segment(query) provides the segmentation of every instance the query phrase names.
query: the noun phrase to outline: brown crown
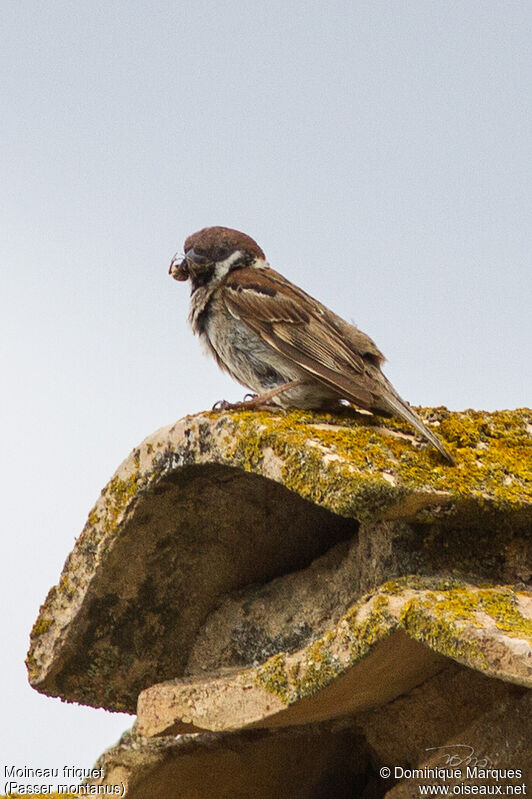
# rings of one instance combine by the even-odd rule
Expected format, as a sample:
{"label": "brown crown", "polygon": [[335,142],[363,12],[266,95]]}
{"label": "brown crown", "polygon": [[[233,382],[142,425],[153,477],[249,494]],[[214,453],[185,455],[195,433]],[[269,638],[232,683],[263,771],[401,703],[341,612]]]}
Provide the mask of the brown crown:
{"label": "brown crown", "polygon": [[264,252],[252,238],[243,232],[220,226],[204,228],[188,237],[185,241],[184,246],[185,253],[191,249],[210,258],[214,261],[222,260],[236,250],[242,250],[258,258],[265,259]]}

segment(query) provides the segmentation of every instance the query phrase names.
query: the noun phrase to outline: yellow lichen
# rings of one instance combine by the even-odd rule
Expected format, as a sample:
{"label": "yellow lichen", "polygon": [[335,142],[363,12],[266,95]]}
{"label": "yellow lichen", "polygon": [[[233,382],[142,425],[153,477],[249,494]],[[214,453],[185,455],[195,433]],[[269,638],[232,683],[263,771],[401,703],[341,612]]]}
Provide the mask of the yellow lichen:
{"label": "yellow lichen", "polygon": [[462,586],[459,580],[449,577],[429,577],[416,574],[410,574],[385,582],[378,587],[379,593],[394,595],[401,594],[405,589],[424,590],[429,589],[443,591],[448,591],[453,588]]}
{"label": "yellow lichen", "polygon": [[256,683],[277,696],[286,704],[291,704],[305,697],[314,695],[331,683],[350,666],[367,655],[375,644],[391,632],[397,625],[397,620],[388,612],[388,597],[376,596],[369,612],[361,621],[357,619],[360,608],[367,604],[367,596],[358,602],[340,621],[334,628],[295,655],[296,659],[287,666],[287,656],[282,654],[272,657],[256,671]]}
{"label": "yellow lichen", "polygon": [[[349,418],[341,428],[336,424],[337,420],[329,414],[312,415],[307,412],[295,411],[284,415],[244,412],[231,416],[231,422],[237,427],[226,450],[228,460],[248,471],[260,472],[265,450],[271,450],[282,462],[282,480],[285,486],[311,501],[325,505],[341,515],[359,517],[370,511],[382,510],[397,501],[403,489],[393,487],[370,470],[389,468],[390,458],[394,458],[395,438],[389,441],[391,449],[383,452],[382,445],[372,441],[374,429],[362,427]],[[352,482],[356,473],[357,489],[346,493],[346,479]]]}
{"label": "yellow lichen", "polygon": [[73,587],[67,574],[63,573],[61,577],[58,585],[58,589],[59,593],[64,595],[68,597],[68,598],[72,598],[75,592],[74,587]]}
{"label": "yellow lichen", "polygon": [[[453,496],[474,498],[480,503],[489,500],[496,507],[521,505],[532,500],[532,438],[527,427],[532,423],[532,411],[525,409],[513,411],[451,413],[445,409],[417,409],[424,421],[434,423],[438,434],[457,457],[458,467],[452,467],[442,462],[437,452],[431,446],[393,435],[393,431],[411,432],[407,423],[400,420],[383,420],[376,417],[336,417],[330,414],[312,414],[306,411],[294,411],[286,414],[246,411],[220,415],[220,422],[234,428],[225,452],[229,461],[249,471],[260,472],[265,450],[272,450],[281,459],[283,484],[310,500],[323,504],[339,514],[360,517],[382,512],[406,494],[418,488],[447,492]],[[395,479],[393,486],[384,476],[391,469]]]}
{"label": "yellow lichen", "polygon": [[464,637],[456,626],[456,618],[452,616],[435,617],[433,605],[422,598],[417,597],[410,600],[403,609],[400,616],[401,625],[411,637],[428,646],[433,650],[439,653],[478,668],[487,668],[487,662],[478,641]]}
{"label": "yellow lichen", "polygon": [[119,517],[127,504],[136,494],[139,487],[139,474],[136,470],[125,479],[122,479],[115,475],[104,489],[104,493],[107,512],[103,525],[106,532],[111,532],[114,528]]}
{"label": "yellow lichen", "polygon": [[285,671],[285,656],[281,653],[272,657],[256,670],[255,679],[256,684],[278,697],[283,703],[288,704],[289,700],[288,687],[288,678]]}
{"label": "yellow lichen", "polygon": [[318,640],[309,646],[305,651],[305,660],[297,664],[297,669],[292,668],[291,674],[293,691],[295,695],[293,699],[313,695],[334,680],[342,670],[337,658],[332,654],[328,645],[332,639],[332,635],[328,640],[324,638]]}
{"label": "yellow lichen", "polygon": [[[487,614],[505,634],[526,639],[532,644],[532,621],[519,612],[516,594],[508,587],[475,587],[453,579],[428,578],[412,575],[385,583],[374,592],[363,597],[341,618],[334,628],[299,652],[289,657],[284,654],[274,656],[256,671],[256,683],[277,696],[286,704],[292,704],[300,699],[317,693],[371,652],[375,645],[396,630],[402,629],[411,637],[435,651],[477,669],[493,669],[482,648],[482,638],[474,632],[485,627],[483,614]],[[389,597],[398,597],[404,593],[403,603],[392,614]]]}
{"label": "yellow lichen", "polygon": [[[420,416],[429,423],[455,455],[458,465],[454,468],[443,462],[435,449],[420,440],[400,435],[413,432],[407,423],[397,419],[385,420],[369,416],[350,416],[303,412],[210,412],[193,419],[182,438],[144,445],[146,455],[158,451],[151,464],[141,471],[141,449],[135,450],[128,464],[108,484],[96,509],[92,509],[79,546],[84,554],[94,558],[102,539],[106,547],[127,509],[153,480],[188,463],[214,462],[268,476],[268,462],[264,460],[265,452],[274,454],[280,479],[288,489],[341,515],[359,519],[381,517],[405,495],[419,491],[439,492],[457,501],[468,500],[482,514],[487,507],[529,513],[532,502],[532,412],[528,409],[490,413],[479,411],[456,413],[441,409],[419,409]],[[478,624],[477,608],[491,616],[498,628],[510,635],[529,635],[529,628],[510,597],[492,592],[473,599],[450,594],[460,587],[445,581],[430,586],[435,598],[412,600],[399,621],[411,635],[449,656],[480,662],[475,642],[462,642],[459,633],[460,621],[471,626]],[[277,656],[262,667],[263,685],[285,700],[316,689],[334,677],[337,667],[331,641],[322,639],[314,645],[317,654],[292,666],[288,676],[284,671],[284,656]],[[356,620],[354,609],[344,620],[348,630],[351,662],[367,653],[375,641],[394,627],[383,598],[378,597],[364,622]],[[51,590],[33,632],[34,639],[48,630],[53,606],[73,596],[74,587],[65,573],[57,589]],[[455,531],[456,554],[452,565],[465,563],[470,574],[478,560],[480,537],[470,546],[468,536]],[[390,580],[383,589],[388,596],[404,589]],[[27,663],[31,672],[38,662],[31,654]],[[426,548],[430,545],[431,528],[427,525]],[[499,515],[510,528],[510,515]],[[432,507],[422,520],[431,522]],[[491,535],[495,526],[486,526],[486,537]],[[417,589],[411,576],[408,588]]]}
{"label": "yellow lichen", "polygon": [[365,603],[365,597],[350,610],[344,617],[347,629],[346,637],[349,642],[350,654],[350,662],[354,663],[368,654],[370,650],[375,643],[388,635],[397,625],[397,621],[389,611],[389,599],[385,596],[377,595],[372,602],[368,615],[359,620],[359,610]]}
{"label": "yellow lichen", "polygon": [[60,792],[62,793],[52,792],[54,793],[47,793],[45,794],[41,793],[21,794],[17,793],[6,796],[1,796],[0,799],[27,799],[27,796],[30,795],[36,799],[80,799],[78,798],[84,794],[75,793],[77,794]]}
{"label": "yellow lichen", "polygon": [[53,620],[45,617],[39,616],[32,629],[30,634],[32,638],[39,636],[46,632],[53,623]]}
{"label": "yellow lichen", "polygon": [[477,667],[486,668],[487,663],[480,644],[480,640],[466,633],[473,628],[482,629],[484,625],[481,613],[485,613],[495,622],[496,626],[510,636],[528,639],[532,645],[532,621],[522,616],[518,609],[516,595],[509,588],[474,588],[461,586],[446,592],[442,591],[425,592],[423,596],[412,598],[403,608],[400,618],[400,623],[410,635],[440,653]]}

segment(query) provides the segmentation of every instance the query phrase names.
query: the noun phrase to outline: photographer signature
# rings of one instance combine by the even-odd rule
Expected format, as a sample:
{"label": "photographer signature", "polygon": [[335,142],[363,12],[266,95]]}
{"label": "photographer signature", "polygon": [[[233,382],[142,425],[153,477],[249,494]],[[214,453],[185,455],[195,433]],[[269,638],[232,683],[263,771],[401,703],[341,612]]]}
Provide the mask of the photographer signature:
{"label": "photographer signature", "polygon": [[[458,767],[462,765],[484,768],[488,766],[490,762],[487,757],[479,758],[475,755],[475,751],[472,746],[461,744],[450,744],[448,745],[429,747],[424,751],[432,751],[443,750],[441,756],[442,762],[447,766],[454,767]],[[448,750],[460,750],[453,752]]]}

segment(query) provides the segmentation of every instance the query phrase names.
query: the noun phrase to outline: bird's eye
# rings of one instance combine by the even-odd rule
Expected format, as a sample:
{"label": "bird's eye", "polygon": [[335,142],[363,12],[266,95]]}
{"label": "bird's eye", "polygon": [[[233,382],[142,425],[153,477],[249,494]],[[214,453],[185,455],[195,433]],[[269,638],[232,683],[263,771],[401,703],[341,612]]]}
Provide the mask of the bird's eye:
{"label": "bird's eye", "polygon": [[206,264],[209,260],[205,255],[198,251],[192,248],[186,251],[185,256],[187,260],[192,262],[197,265],[202,265]]}

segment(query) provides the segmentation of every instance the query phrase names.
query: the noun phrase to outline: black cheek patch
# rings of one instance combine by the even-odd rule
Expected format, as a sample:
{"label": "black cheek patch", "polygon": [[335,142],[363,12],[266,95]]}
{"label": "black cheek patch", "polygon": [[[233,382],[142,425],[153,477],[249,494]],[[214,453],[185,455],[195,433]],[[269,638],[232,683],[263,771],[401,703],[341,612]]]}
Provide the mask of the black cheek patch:
{"label": "black cheek patch", "polygon": [[198,270],[191,272],[192,292],[193,293],[200,287],[205,285],[209,283],[213,277],[215,266],[210,264],[209,267],[204,269]]}

